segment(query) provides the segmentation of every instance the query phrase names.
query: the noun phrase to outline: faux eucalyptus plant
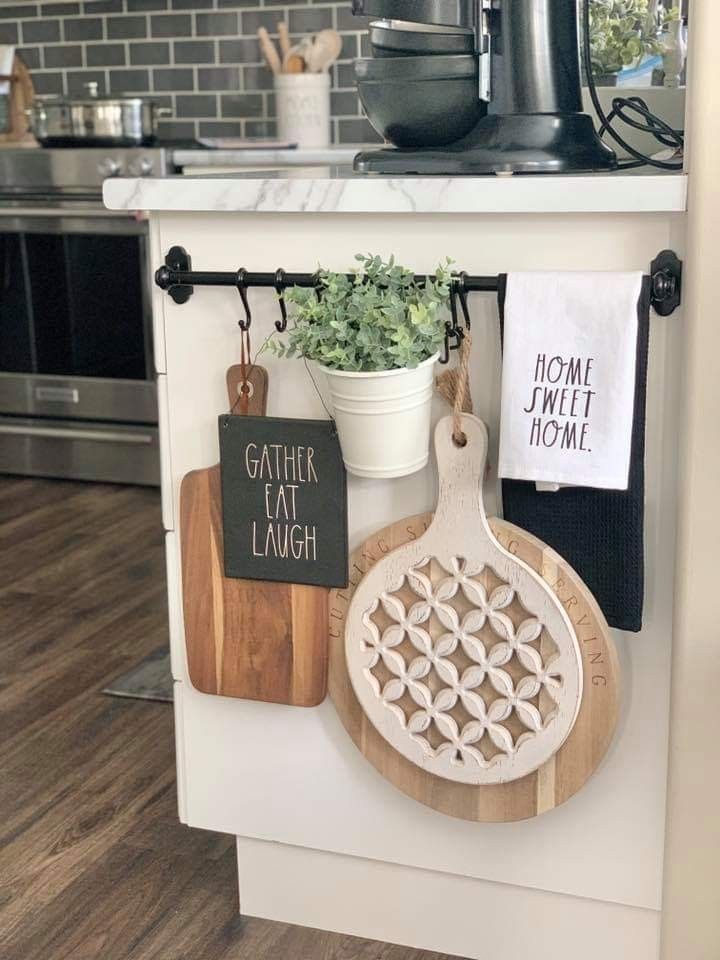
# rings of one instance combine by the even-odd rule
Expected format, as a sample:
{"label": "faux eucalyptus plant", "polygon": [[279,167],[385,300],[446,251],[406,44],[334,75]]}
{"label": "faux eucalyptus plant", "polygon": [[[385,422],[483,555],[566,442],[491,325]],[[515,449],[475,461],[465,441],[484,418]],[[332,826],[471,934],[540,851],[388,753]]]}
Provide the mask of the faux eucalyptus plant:
{"label": "faux eucalyptus plant", "polygon": [[295,306],[285,341],[273,336],[266,345],[276,356],[301,357],[315,361],[330,369],[351,372],[375,372],[407,368],[412,370],[439,351],[444,341],[446,311],[450,293],[450,259],[438,266],[433,276],[417,283],[412,271],[396,263],[392,256],[386,263],[380,256],[357,254],[359,268],[350,276],[321,269],[319,290],[293,287],[286,294],[286,301]]}
{"label": "faux eucalyptus plant", "polygon": [[647,56],[662,53],[662,45],[659,35],[659,29],[680,15],[677,9],[665,11],[659,19],[654,0],[590,0],[590,31],[593,74],[599,78],[617,73],[626,67],[637,65]]}

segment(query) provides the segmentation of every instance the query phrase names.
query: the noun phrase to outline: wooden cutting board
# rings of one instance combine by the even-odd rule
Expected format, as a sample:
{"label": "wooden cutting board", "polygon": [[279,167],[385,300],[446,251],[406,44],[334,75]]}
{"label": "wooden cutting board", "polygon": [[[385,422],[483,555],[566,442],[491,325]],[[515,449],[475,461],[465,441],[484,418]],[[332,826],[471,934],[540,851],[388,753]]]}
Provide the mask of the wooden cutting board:
{"label": "wooden cutting board", "polygon": [[[328,632],[327,589],[294,584],[226,578],[224,574],[220,465],[190,472],[183,478],[180,495],[180,528],[182,563],[183,603],[188,670],[192,685],[200,692],[228,697],[309,707],[318,705],[326,695]],[[267,372],[254,366],[249,377],[252,388],[247,414],[258,416],[266,412]],[[228,372],[228,391],[231,407],[236,407],[241,372],[238,365]]]}
{"label": "wooden cutting board", "polygon": [[10,90],[8,106],[8,123],[7,130],[0,133],[0,146],[25,147],[37,147],[38,143],[30,132],[27,112],[31,106],[34,99],[34,89],[29,70],[21,59],[17,55],[14,60],[10,84]]}
{"label": "wooden cutting board", "polygon": [[531,534],[503,520],[491,517],[489,526],[502,546],[538,571],[564,605],[580,640],[586,682],[576,722],[566,741],[550,761],[534,773],[511,783],[478,786],[448,781],[418,767],[387,743],[363,710],[355,694],[345,662],[345,619],[356,589],[367,572],[391,550],[422,537],[429,527],[434,515],[427,513],[400,520],[372,535],[350,555],[350,587],[330,592],[329,694],[341,720],[353,742],[380,774],[406,795],[446,815],[477,822],[509,822],[532,818],[565,803],[585,785],[607,753],[616,727],[620,695],[619,665],[611,632],[590,590],[567,562]]}

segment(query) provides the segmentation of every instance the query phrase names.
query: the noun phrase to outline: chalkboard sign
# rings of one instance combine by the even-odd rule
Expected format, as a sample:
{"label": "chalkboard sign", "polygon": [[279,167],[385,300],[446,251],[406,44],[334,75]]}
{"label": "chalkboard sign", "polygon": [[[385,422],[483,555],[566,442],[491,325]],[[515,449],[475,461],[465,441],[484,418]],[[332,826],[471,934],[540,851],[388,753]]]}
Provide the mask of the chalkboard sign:
{"label": "chalkboard sign", "polygon": [[348,581],[348,550],[346,474],[334,421],[222,415],[219,419],[225,576],[232,577],[336,587],[345,587]]}

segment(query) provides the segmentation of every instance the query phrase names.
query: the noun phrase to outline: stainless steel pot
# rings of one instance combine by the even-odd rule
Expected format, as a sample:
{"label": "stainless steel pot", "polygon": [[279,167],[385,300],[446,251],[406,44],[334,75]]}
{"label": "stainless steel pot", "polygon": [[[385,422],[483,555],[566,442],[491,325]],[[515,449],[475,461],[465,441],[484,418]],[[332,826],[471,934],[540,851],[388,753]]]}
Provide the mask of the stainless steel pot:
{"label": "stainless steel pot", "polygon": [[99,97],[96,83],[86,83],[87,96],[83,98],[57,97],[37,97],[28,111],[32,132],[39,142],[48,147],[72,146],[117,147],[146,145],[153,142],[156,136],[158,119],[172,114],[171,109],[160,107],[151,100],[129,96]]}

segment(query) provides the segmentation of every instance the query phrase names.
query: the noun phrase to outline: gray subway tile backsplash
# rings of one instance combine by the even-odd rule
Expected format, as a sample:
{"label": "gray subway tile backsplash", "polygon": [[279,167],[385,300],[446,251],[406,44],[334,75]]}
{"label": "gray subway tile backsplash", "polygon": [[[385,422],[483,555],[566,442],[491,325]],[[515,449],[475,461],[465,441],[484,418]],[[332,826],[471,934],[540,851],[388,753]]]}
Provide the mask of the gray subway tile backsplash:
{"label": "gray subway tile backsplash", "polygon": [[195,15],[196,29],[197,36],[214,36],[237,34],[239,27],[239,20],[237,12],[215,12],[213,13],[198,13]]}
{"label": "gray subway tile backsplash", "polygon": [[351,16],[351,0],[118,0],[42,0],[0,6],[0,43],[15,44],[32,72],[37,94],[83,93],[86,82],[97,82],[101,93],[146,94],[171,107],[175,116],[160,123],[161,137],[186,140],[200,136],[275,136],[275,102],[272,76],[262,59],[256,34],[261,25],[276,37],[278,21],[287,20],[293,38],[334,25],[344,37],[341,58],[331,71],[331,103],[333,139],[338,142],[375,141],[379,139],[363,116],[355,90],[352,61],[361,51],[360,37],[368,24]]}
{"label": "gray subway tile backsplash", "polygon": [[64,93],[66,79],[63,73],[59,72],[45,71],[38,74],[34,81],[35,90],[38,95],[57,95]]}
{"label": "gray subway tile backsplash", "polygon": [[215,43],[213,40],[176,40],[173,44],[174,57],[175,63],[190,64],[215,63],[217,57]]}
{"label": "gray subway tile backsplash", "polygon": [[197,136],[197,126],[195,121],[162,120],[158,124],[158,133],[161,138],[165,140],[191,140]]}
{"label": "gray subway tile backsplash", "polygon": [[222,117],[243,118],[249,117],[258,118],[263,117],[264,113],[264,100],[262,95],[258,93],[244,93],[240,94],[234,94],[220,95]]}
{"label": "gray subway tile backsplash", "polygon": [[195,88],[194,71],[190,68],[169,67],[171,68],[160,68],[153,70],[153,88],[155,92],[164,92],[193,91]]}
{"label": "gray subway tile backsplash", "polygon": [[91,44],[87,46],[86,53],[86,61],[88,67],[112,66],[126,66],[126,48],[124,44],[110,43],[104,43],[102,44]]}
{"label": "gray subway tile backsplash", "polygon": [[241,28],[244,35],[255,36],[259,27],[264,27],[272,35],[277,35],[277,24],[281,17],[278,10],[269,10],[250,9],[241,11]]}
{"label": "gray subway tile backsplash", "polygon": [[121,13],[125,9],[124,0],[83,0],[83,13],[96,15],[103,13]]}
{"label": "gray subway tile backsplash", "polygon": [[243,80],[241,89],[246,90],[273,90],[273,79],[272,75],[264,65],[257,65],[251,64],[243,67],[242,72]]}
{"label": "gray subway tile backsplash", "polygon": [[80,2],[61,2],[59,3],[45,3],[41,4],[39,12],[41,16],[76,16],[81,13]]}
{"label": "gray subway tile backsplash", "polygon": [[158,66],[170,63],[170,44],[166,41],[134,42],[129,43],[130,64],[134,66]]}
{"label": "gray subway tile backsplash", "polygon": [[27,48],[19,47],[16,52],[21,56],[23,61],[30,70],[39,70],[42,63],[42,49],[38,47],[31,47]]}
{"label": "gray subway tile backsplash", "polygon": [[201,67],[197,69],[198,88],[203,91],[234,90],[240,90],[240,72],[238,67],[222,66],[224,67]]}
{"label": "gray subway tile backsplash", "polygon": [[102,18],[80,17],[82,18],[67,18],[63,20],[64,39],[68,41],[98,40],[103,38],[104,32],[104,26]]}
{"label": "gray subway tile backsplash", "polygon": [[333,23],[333,7],[312,7],[291,9],[289,13],[289,28],[291,33],[311,33],[332,27]]}
{"label": "gray subway tile backsplash", "polygon": [[239,121],[199,121],[199,137],[236,137],[241,135],[241,125]]}
{"label": "gray subway tile backsplash", "polygon": [[111,70],[108,72],[109,80],[109,89],[111,93],[143,93],[149,91],[150,87],[150,76],[148,70]]}
{"label": "gray subway tile backsplash", "polygon": [[192,15],[183,13],[155,15],[150,16],[150,28],[151,36],[166,38],[188,36],[192,36]]}
{"label": "gray subway tile backsplash", "polygon": [[39,11],[37,4],[16,4],[2,7],[2,17],[9,19],[21,19],[37,16]]}
{"label": "gray subway tile backsplash", "polygon": [[0,22],[0,43],[17,45],[19,41],[19,33],[18,24],[9,22],[5,23]]}
{"label": "gray subway tile backsplash", "polygon": [[262,58],[260,51],[259,43],[256,36],[234,39],[222,39],[218,41],[219,58],[221,63],[257,63],[261,62]]}
{"label": "gray subway tile backsplash", "polygon": [[180,118],[194,118],[213,117],[217,116],[217,96],[208,94],[199,95],[201,94],[183,95],[176,96],[176,115]]}
{"label": "gray subway tile backsplash", "polygon": [[59,68],[78,67],[83,66],[83,48],[79,45],[56,45],[44,47],[44,66],[47,68]]}
{"label": "gray subway tile backsplash", "polygon": [[361,143],[366,142],[370,143],[381,142],[381,138],[364,117],[359,117],[350,119],[341,118],[338,120],[339,134],[339,142],[350,143]]}
{"label": "gray subway tile backsplash", "polygon": [[168,0],[125,0],[127,10],[131,12],[140,10],[145,11],[151,11],[164,10],[168,9]]}
{"label": "gray subway tile backsplash", "polygon": [[57,19],[40,19],[23,21],[21,23],[23,43],[27,45],[43,42],[59,41],[61,38],[61,21]]}
{"label": "gray subway tile backsplash", "polygon": [[66,72],[65,77],[65,84],[68,93],[72,95],[88,95],[87,85],[91,83],[97,83],[98,93],[102,95],[108,92],[108,87],[107,74],[103,71],[86,69],[81,71],[75,70]]}
{"label": "gray subway tile backsplash", "polygon": [[148,26],[147,17],[139,15],[129,15],[125,16],[113,16],[107,18],[106,23],[107,35],[108,39],[121,39],[144,38],[148,36]]}
{"label": "gray subway tile backsplash", "polygon": [[358,113],[358,99],[353,91],[333,91],[331,94],[331,112],[335,115],[352,116]]}

